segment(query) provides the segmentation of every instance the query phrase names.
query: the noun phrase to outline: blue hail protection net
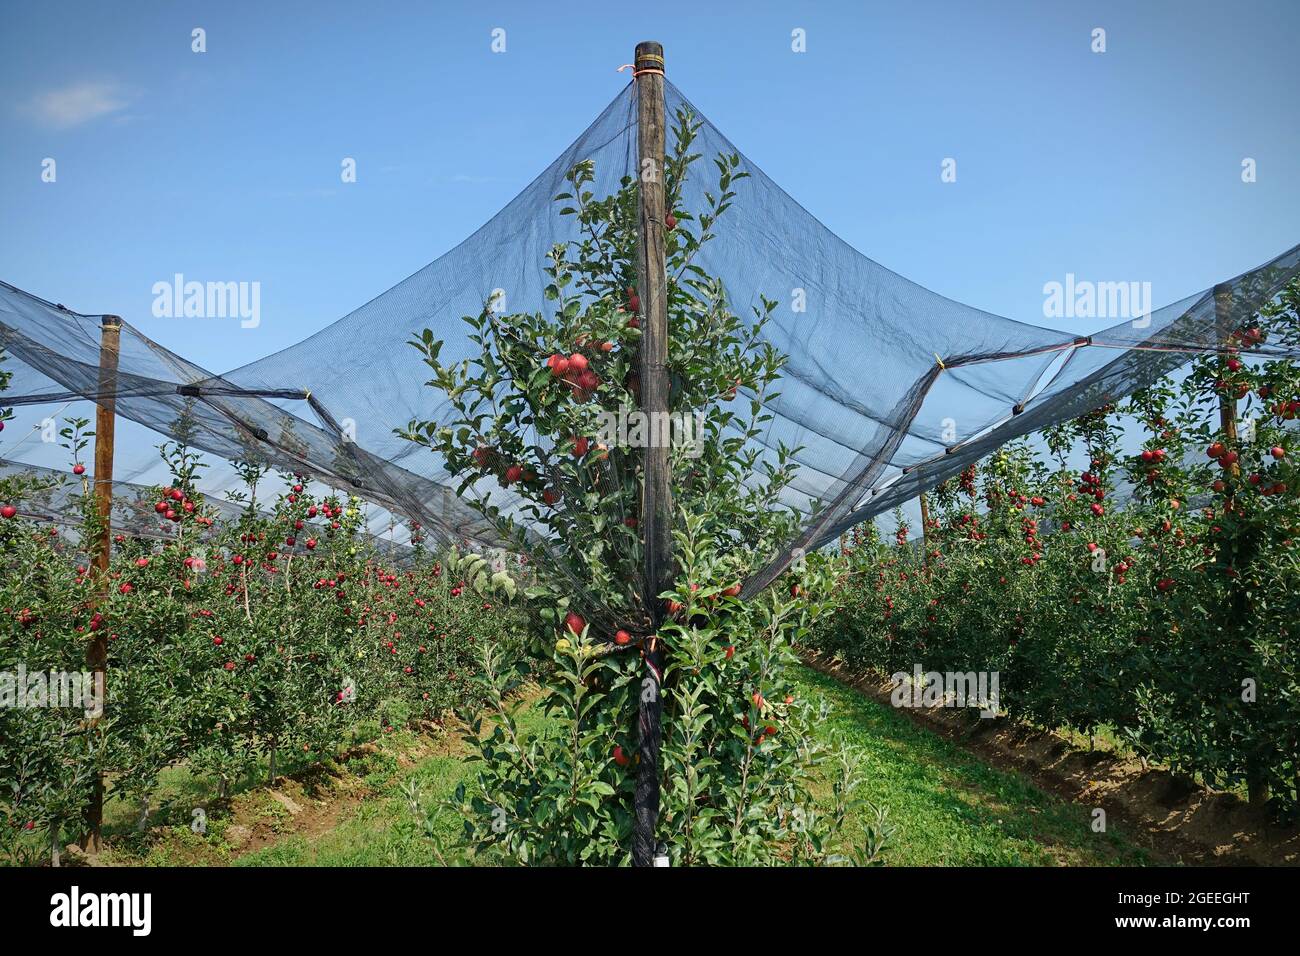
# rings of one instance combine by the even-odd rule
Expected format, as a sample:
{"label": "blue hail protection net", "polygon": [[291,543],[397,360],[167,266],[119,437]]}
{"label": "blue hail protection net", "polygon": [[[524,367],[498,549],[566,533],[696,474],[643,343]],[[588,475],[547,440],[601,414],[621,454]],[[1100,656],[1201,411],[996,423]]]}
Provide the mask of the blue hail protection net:
{"label": "blue hail protection net", "polygon": [[[665,83],[669,154],[674,150],[674,118],[688,114],[700,124],[690,150],[702,157],[676,199],[675,208],[688,213],[707,209],[718,185],[712,157],[733,156],[746,176],[692,263],[721,282],[731,311],[751,323],[764,297],[778,303],[760,338],[787,358],[777,395],[738,395],[759,402],[767,419],[754,443],[761,463],[775,464],[782,448],[792,449],[798,472],[769,506],[797,514],[799,531],[745,587],[750,594],[772,582],[798,554],[821,548],[852,526],[898,506],[960,471],[1002,444],[1115,401],[1175,371],[1198,353],[1216,349],[1300,272],[1300,245],[1239,276],[1224,278],[1192,296],[1090,335],[1072,336],[953,302],[891,271],[844,243],[751,163],[670,84]],[[125,483],[154,484],[167,480],[154,446],[161,435],[181,439],[211,456],[204,489],[217,498],[234,486],[233,460],[259,460],[375,503],[374,525],[417,522],[435,543],[508,544],[469,502],[478,497],[514,517],[544,547],[546,532],[515,490],[486,475],[463,488],[437,455],[397,434],[412,421],[451,422],[456,415],[447,398],[428,386],[429,369],[408,342],[426,328],[443,341],[444,364],[477,356],[463,316],[549,312],[547,254],[556,245],[583,242],[582,224],[554,198],[569,189],[568,173],[579,163],[591,164],[593,196],[611,196],[637,174],[637,102],[630,84],[550,166],[500,212],[457,246],[392,288],[288,349],[217,375],[144,337],[124,315],[115,402],[122,420],[116,474]],[[8,449],[0,445],[12,468],[33,456],[35,443],[13,448],[49,407],[82,408],[100,399],[100,321],[0,283],[0,342],[15,378],[2,401],[20,416]],[[1268,344],[1254,351],[1257,361],[1296,351]],[[698,220],[684,219],[679,229],[698,234]]]}

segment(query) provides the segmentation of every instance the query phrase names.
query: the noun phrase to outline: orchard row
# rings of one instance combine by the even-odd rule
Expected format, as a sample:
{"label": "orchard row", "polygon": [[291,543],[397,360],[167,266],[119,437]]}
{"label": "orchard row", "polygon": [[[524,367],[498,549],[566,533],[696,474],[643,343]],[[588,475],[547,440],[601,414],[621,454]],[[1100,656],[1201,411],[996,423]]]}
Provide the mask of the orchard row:
{"label": "orchard row", "polygon": [[[157,490],[158,529],[147,538],[115,534],[108,576],[99,579],[70,535],[17,516],[24,492],[20,479],[0,489],[7,506],[0,517],[0,675],[53,675],[86,671],[88,643],[104,637],[108,659],[103,717],[94,722],[82,708],[42,706],[40,699],[0,709],[0,856],[30,853],[34,840],[53,848],[80,837],[97,775],[107,773],[109,791],[135,804],[151,799],[163,769],[181,763],[213,780],[217,796],[253,776],[331,757],[342,747],[405,726],[438,719],[452,708],[478,706],[483,693],[475,681],[481,645],[491,643],[512,654],[521,642],[521,616],[499,576],[457,577],[469,562],[452,553],[439,560],[418,552],[413,566],[398,569],[381,564],[362,532],[359,500],[312,496],[298,476],[284,475],[284,489],[268,512],[250,507],[237,522],[217,525],[192,483],[195,460],[186,449],[166,445],[176,466],[176,483]],[[87,530],[96,525],[90,496],[80,496]],[[253,483],[268,478],[260,469],[244,466]]]}
{"label": "orchard row", "polygon": [[850,569],[840,577],[835,614],[818,629],[812,645],[857,665],[883,671],[998,672],[1002,711],[1045,727],[1112,732],[1139,754],[1214,786],[1243,786],[1254,800],[1294,809],[1300,780],[1300,656],[1294,632],[1300,613],[1300,480],[1295,463],[1300,447],[1292,423],[1300,406],[1300,375],[1290,360],[1264,361],[1249,353],[1267,338],[1295,345],[1299,294],[1293,285],[1279,305],[1262,313],[1263,326],[1241,329],[1226,352],[1197,359],[1181,382],[1168,381],[1046,433],[1042,442],[1005,448],[931,494],[930,522],[917,549],[900,514],[894,544],[884,544],[873,529],[860,529],[841,543]]}

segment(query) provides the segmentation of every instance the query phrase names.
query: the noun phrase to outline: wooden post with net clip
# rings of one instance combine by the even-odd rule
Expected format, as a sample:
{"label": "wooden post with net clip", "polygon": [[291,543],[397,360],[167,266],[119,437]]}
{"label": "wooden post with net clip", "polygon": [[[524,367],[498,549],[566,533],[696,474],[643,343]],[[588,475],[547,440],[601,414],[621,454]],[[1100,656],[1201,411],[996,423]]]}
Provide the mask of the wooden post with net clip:
{"label": "wooden post with net clip", "polygon": [[[101,319],[101,340],[97,400],[94,455],[95,465],[93,490],[97,520],[95,539],[90,543],[93,590],[92,613],[98,615],[98,607],[107,595],[112,543],[111,513],[112,507],[116,399],[120,345],[121,318],[115,315],[103,315]],[[106,702],[108,643],[108,630],[101,621],[92,625],[87,652],[87,665],[94,682],[97,708],[88,721],[90,734],[100,734],[99,725]],[[90,801],[85,812],[86,831],[81,845],[89,852],[98,853],[102,847],[104,777],[102,769],[96,772]],[[97,741],[97,752],[103,753],[103,739]]]}
{"label": "wooden post with net clip", "polygon": [[[657,425],[668,420],[669,404],[667,286],[665,242],[666,190],[664,163],[666,131],[663,47],[650,40],[637,45],[633,62],[633,81],[636,86],[638,126],[639,268],[639,297],[643,315],[639,356],[640,406],[651,424],[648,431],[652,438],[667,437],[670,431]],[[653,635],[642,646],[647,672],[642,682],[638,706],[639,758],[634,798],[633,864],[639,866],[667,865],[665,856],[657,851],[656,834],[660,797],[660,759],[664,650]],[[659,594],[673,584],[669,442],[652,440],[643,451],[643,478],[640,521],[644,554],[642,595],[653,633],[664,618]]]}

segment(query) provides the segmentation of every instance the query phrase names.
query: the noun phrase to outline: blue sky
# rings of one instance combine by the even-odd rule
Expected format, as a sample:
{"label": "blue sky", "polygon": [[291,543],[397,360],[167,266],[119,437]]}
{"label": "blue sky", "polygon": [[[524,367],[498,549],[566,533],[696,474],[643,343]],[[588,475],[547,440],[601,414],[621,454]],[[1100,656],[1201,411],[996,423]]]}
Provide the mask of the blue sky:
{"label": "blue sky", "polygon": [[[834,231],[875,260],[943,294],[991,311],[1042,324],[1043,282],[1065,276],[1150,281],[1158,306],[1264,261],[1300,240],[1300,64],[1294,54],[1300,4],[1288,2],[657,3],[652,12],[612,3],[117,3],[54,1],[7,6],[0,15],[0,278],[84,312],[116,311],[160,342],[219,372],[289,345],[356,307],[457,244],[532,180],[628,81],[615,71],[641,38],[665,43],[670,77],[739,148]],[[257,329],[151,317],[152,285],[179,272],[196,279],[260,281],[263,320]],[[358,183],[339,182],[343,156],[358,159]],[[958,159],[958,183],[939,182],[944,157]],[[1242,158],[1257,160],[1258,182],[1241,183]],[[1106,29],[1107,53],[1090,52],[1090,32]],[[194,27],[206,29],[208,52],[190,51]],[[40,182],[45,157],[57,160],[57,183]],[[790,51],[794,28],[807,30],[807,53]],[[506,30],[506,53],[491,52],[492,29]]]}

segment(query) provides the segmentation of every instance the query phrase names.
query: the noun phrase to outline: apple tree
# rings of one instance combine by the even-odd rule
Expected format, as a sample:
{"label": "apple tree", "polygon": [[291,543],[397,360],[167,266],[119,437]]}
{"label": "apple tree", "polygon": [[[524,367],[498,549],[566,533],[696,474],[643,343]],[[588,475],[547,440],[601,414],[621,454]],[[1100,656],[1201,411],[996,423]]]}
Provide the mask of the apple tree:
{"label": "apple tree", "polygon": [[[825,557],[808,558],[781,586],[741,600],[741,585],[793,538],[800,516],[776,504],[795,473],[792,448],[764,448],[764,399],[773,398],[785,358],[761,338],[776,303],[763,297],[747,323],[732,311],[724,285],[697,263],[697,252],[713,238],[746,175],[736,154],[716,156],[716,189],[704,191],[701,208],[683,209],[684,187],[699,156],[691,152],[700,121],[679,111],[665,159],[669,400],[676,437],[670,452],[676,570],[674,587],[658,595],[667,617],[661,627],[642,596],[643,545],[638,527],[644,449],[656,424],[639,416],[638,347],[641,335],[637,281],[637,182],[626,176],[612,195],[595,196],[593,163],[577,163],[556,201],[575,222],[577,239],[554,246],[548,256],[547,312],[498,314],[490,301],[470,323],[473,356],[460,362],[441,361],[442,343],[427,329],[413,340],[452,411],[443,421],[414,421],[400,434],[437,452],[468,498],[535,568],[539,581],[530,591],[538,622],[533,665],[561,730],[530,739],[522,730],[507,690],[523,675],[487,657],[485,679],[496,705],[485,729],[475,718],[467,738],[485,759],[477,790],[459,794],[468,841],[522,863],[615,864],[629,860],[640,695],[662,691],[664,703],[660,836],[675,864],[769,862],[781,854],[800,860],[826,857],[834,816],[819,817],[808,791],[818,750],[807,731],[813,706],[794,697],[787,674],[794,643],[824,608],[830,576]],[[647,678],[645,656],[656,645],[667,652],[662,674]]]}

